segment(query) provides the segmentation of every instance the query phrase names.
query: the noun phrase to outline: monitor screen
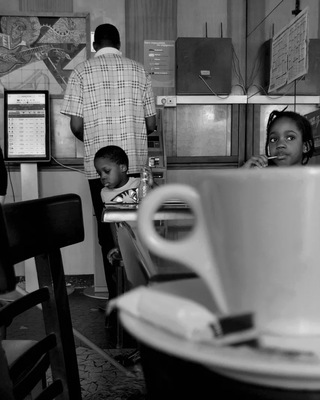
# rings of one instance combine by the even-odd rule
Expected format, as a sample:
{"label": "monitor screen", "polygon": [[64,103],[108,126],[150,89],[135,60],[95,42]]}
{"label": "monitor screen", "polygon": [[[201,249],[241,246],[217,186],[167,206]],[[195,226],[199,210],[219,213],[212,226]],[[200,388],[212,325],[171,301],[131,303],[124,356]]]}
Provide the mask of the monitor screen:
{"label": "monitor screen", "polygon": [[50,155],[49,104],[49,93],[45,90],[8,90],[4,92],[4,157],[6,161],[21,162],[33,162],[50,161]]}

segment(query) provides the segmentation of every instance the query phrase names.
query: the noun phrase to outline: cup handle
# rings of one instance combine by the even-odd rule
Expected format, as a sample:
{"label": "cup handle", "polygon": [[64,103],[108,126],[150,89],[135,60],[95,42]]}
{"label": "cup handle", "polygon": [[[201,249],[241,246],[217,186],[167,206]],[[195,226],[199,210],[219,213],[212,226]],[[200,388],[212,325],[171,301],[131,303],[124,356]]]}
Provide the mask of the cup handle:
{"label": "cup handle", "polygon": [[[152,252],[161,257],[182,263],[192,270],[204,280],[208,287],[212,295],[218,309],[222,314],[228,314],[228,309],[224,294],[218,269],[216,265],[215,255],[207,232],[206,219],[201,206],[201,200],[200,196],[196,190],[190,186],[182,184],[166,184],[166,185],[158,187],[151,191],[143,200],[139,206],[138,213],[138,233],[142,243]],[[154,216],[163,203],[174,198],[181,200],[188,204],[195,217],[195,222],[190,232],[183,238],[175,241],[166,239],[159,235],[154,225]]]}

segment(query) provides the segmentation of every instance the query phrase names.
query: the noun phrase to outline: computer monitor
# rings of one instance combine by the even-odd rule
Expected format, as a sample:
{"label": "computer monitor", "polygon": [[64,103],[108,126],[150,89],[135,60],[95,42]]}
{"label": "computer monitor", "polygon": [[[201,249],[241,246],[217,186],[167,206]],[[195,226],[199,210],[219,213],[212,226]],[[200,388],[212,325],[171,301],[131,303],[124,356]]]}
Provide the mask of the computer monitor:
{"label": "computer monitor", "polygon": [[47,90],[6,90],[4,93],[4,157],[5,161],[20,162],[20,163],[31,162],[41,162],[50,161],[51,156],[50,149],[50,131],[49,94]]}

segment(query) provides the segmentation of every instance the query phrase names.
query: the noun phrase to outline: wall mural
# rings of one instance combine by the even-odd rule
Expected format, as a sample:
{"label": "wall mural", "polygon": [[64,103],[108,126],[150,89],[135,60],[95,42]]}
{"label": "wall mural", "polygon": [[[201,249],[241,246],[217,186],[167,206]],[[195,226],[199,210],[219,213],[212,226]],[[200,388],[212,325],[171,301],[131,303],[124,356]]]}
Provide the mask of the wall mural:
{"label": "wall mural", "polygon": [[51,95],[63,95],[70,73],[77,64],[87,59],[90,52],[90,33],[87,27],[89,20],[88,15],[65,17],[31,16],[17,16],[0,16],[0,94],[6,89],[13,90],[17,89],[34,90],[49,90]]}

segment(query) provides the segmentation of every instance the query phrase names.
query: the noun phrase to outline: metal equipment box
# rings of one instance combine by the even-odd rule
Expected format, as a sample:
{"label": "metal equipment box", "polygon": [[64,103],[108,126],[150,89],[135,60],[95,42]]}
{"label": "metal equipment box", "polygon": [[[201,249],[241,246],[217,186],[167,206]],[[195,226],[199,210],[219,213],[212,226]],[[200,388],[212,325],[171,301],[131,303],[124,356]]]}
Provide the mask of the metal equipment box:
{"label": "metal equipment box", "polygon": [[232,56],[232,43],[230,38],[199,38],[179,37],[176,41],[176,91],[177,95],[203,95],[230,94],[231,90]]}

